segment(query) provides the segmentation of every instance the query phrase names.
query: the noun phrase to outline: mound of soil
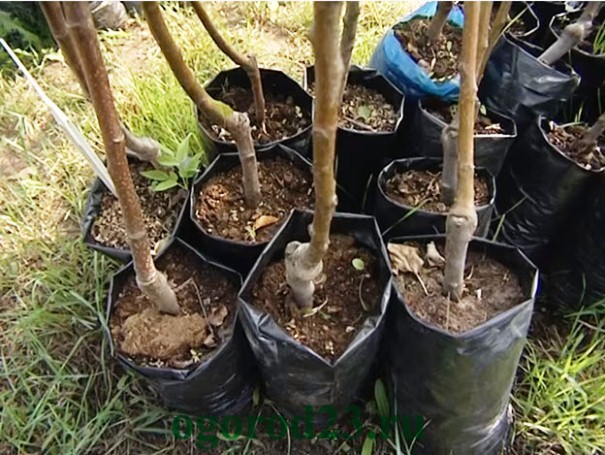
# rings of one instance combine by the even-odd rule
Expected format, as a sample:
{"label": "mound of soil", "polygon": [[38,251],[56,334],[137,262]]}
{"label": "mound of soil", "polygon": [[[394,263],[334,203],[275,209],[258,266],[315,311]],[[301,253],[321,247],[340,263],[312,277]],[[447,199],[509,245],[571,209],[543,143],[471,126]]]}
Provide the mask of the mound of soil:
{"label": "mound of soil", "polygon": [[579,141],[584,135],[589,128],[582,125],[573,125],[559,126],[551,123],[551,129],[547,134],[548,141],[559,149],[559,150],[581,166],[587,169],[598,170],[605,167],[605,136],[601,134],[597,146],[590,150],[587,150],[580,147]]}
{"label": "mound of soil", "polygon": [[[216,93],[212,94],[215,98],[227,104],[236,111],[248,114],[251,123],[252,137],[255,144],[266,144],[295,136],[311,124],[311,113],[304,110],[299,106],[295,104],[294,99],[290,96],[275,93],[265,90],[265,127],[264,132],[257,123],[252,92],[248,89],[240,87],[229,86]],[[229,142],[233,141],[228,131],[217,125],[211,125],[200,115],[199,120],[211,131],[215,139]]]}
{"label": "mound of soil", "polygon": [[[409,170],[402,173],[397,173],[387,180],[383,189],[388,197],[395,201],[410,207],[418,207],[426,211],[441,213],[448,213],[449,207],[441,201],[440,187],[441,183],[441,171],[432,172],[424,170]],[[474,188],[475,206],[482,206],[488,204],[491,198],[488,183],[486,179],[476,173],[474,181]]]}
{"label": "mound of soil", "polygon": [[[152,181],[140,174],[141,172],[154,169],[152,165],[146,162],[133,161],[128,164],[132,176],[136,192],[140,200],[144,221],[148,234],[151,248],[156,249],[160,242],[170,236],[174,229],[180,212],[187,196],[187,191],[177,187],[166,191],[156,192],[151,189]],[[122,211],[118,200],[107,190],[102,196],[100,212],[94,221],[91,231],[92,238],[101,245],[121,249],[129,249],[126,230],[123,224]]]}
{"label": "mound of soil", "polygon": [[[339,127],[357,130],[377,132],[391,132],[395,130],[398,117],[398,113],[395,106],[389,103],[383,95],[377,91],[359,84],[347,83],[344,91],[339,122]],[[314,94],[314,84],[309,87],[309,93]]]}
{"label": "mound of soil", "polygon": [[[336,360],[344,353],[367,317],[379,313],[383,288],[380,284],[376,257],[370,250],[358,244],[352,236],[332,235],[330,239],[330,248],[324,260],[324,276],[320,282],[316,283],[313,312],[305,314],[298,309],[292,299],[285,277],[285,265],[283,260],[271,263],[266,269],[252,291],[251,303],[270,314],[280,326],[286,330],[293,338],[329,360]],[[354,259],[362,259],[364,266],[362,270],[356,269],[352,263]]]}
{"label": "mound of soil", "polygon": [[290,161],[280,157],[258,160],[258,170],[262,196],[258,207],[254,209],[246,207],[243,192],[241,166],[235,166],[228,171],[211,177],[201,188],[196,209],[197,218],[205,230],[210,234],[224,238],[253,244],[268,241],[274,234],[293,208],[305,209],[313,207],[314,196],[312,186],[312,176],[309,170],[301,169]]}
{"label": "mound of soil", "polygon": [[[507,267],[483,254],[471,251],[468,252],[465,271],[465,290],[460,301],[455,302],[442,294],[442,284],[444,277],[444,268],[443,261],[437,264],[433,261],[429,262],[426,258],[426,246],[415,243],[409,243],[404,245],[416,248],[418,256],[424,260],[418,275],[401,269],[395,274],[395,284],[411,310],[422,320],[452,333],[463,333],[480,325],[497,315],[523,302],[524,296],[522,288],[517,278]],[[439,255],[444,256],[444,246],[436,245]],[[392,263],[397,265],[397,259],[391,254]]]}
{"label": "mound of soil", "polygon": [[434,43],[429,42],[426,35],[430,24],[430,19],[418,18],[410,21],[397,24],[394,28],[394,32],[402,47],[432,79],[441,82],[449,79],[457,75],[459,58],[462,44],[462,30],[451,23],[446,23],[441,34]]}
{"label": "mound of soil", "polygon": [[[456,114],[458,106],[457,104],[447,104],[434,100],[427,100],[422,102],[427,111],[440,119],[447,124],[451,123],[455,114]],[[487,116],[479,112],[475,124],[475,128],[474,130],[476,135],[485,135],[506,134],[500,123],[495,123]]]}
{"label": "mound of soil", "polygon": [[199,363],[230,337],[232,330],[232,325],[236,311],[236,301],[238,286],[216,268],[204,263],[190,251],[179,246],[166,252],[156,263],[158,269],[165,273],[176,294],[182,314],[176,316],[160,313],[155,306],[137,287],[134,274],[127,279],[117,299],[117,305],[110,320],[109,326],[118,350],[140,365],[160,367],[186,368]]}

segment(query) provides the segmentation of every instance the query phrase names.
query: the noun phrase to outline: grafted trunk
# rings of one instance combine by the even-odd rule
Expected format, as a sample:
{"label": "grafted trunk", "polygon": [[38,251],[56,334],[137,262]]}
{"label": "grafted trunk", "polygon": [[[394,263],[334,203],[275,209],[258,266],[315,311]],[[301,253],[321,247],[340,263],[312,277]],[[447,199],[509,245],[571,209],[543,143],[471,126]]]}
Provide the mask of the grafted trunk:
{"label": "grafted trunk", "polygon": [[329,246],[330,227],[336,204],[334,169],[335,143],[342,96],[345,69],[339,44],[339,26],[342,2],[314,2],[314,22],[310,33],[315,59],[315,106],[313,126],[313,144],[315,200],[315,211],[310,235],[311,239],[309,243],[292,242],[287,245],[285,252],[286,278],[298,307],[307,309],[313,306],[314,280],[322,274],[324,258]]}
{"label": "grafted trunk", "polygon": [[553,64],[560,58],[567,53],[573,48],[582,42],[589,34],[592,28],[594,19],[598,14],[603,3],[592,1],[587,3],[581,15],[577,21],[566,26],[557,40],[538,57],[540,61],[549,66]]}
{"label": "grafted trunk", "polygon": [[264,125],[265,117],[265,102],[261,77],[257,61],[254,55],[243,56],[232,46],[225,40],[216,27],[199,1],[193,1],[192,5],[198,17],[211,38],[220,50],[236,64],[245,70],[251,82],[252,91],[254,100],[256,119],[260,125]]}
{"label": "grafted trunk", "polygon": [[448,16],[453,6],[453,1],[439,1],[438,3],[436,12],[431,21],[428,29],[426,34],[429,41],[434,42],[438,38],[442,31],[447,21]]}
{"label": "grafted trunk", "polygon": [[584,149],[586,154],[593,153],[594,149],[598,146],[598,141],[600,137],[605,131],[605,112],[600,116],[589,130],[585,134],[581,140],[580,147]]}
{"label": "grafted trunk", "polygon": [[441,140],[443,151],[443,163],[441,179],[441,198],[443,203],[450,206],[454,203],[457,185],[458,165],[458,145],[459,123],[459,113],[456,111],[451,123],[444,128],[441,135]]}
{"label": "grafted trunk", "polygon": [[137,282],[142,292],[163,312],[174,314],[181,312],[174,292],[169,285],[165,276],[156,269],[152,258],[148,235],[144,224],[142,211],[134,186],[126,157],[124,137],[115,107],[107,74],[101,54],[90,12],[86,2],[67,2],[63,5],[65,13],[66,26],[77,54],[80,65],[99,124],[107,156],[108,169],[115,186],[133,259]]}
{"label": "grafted trunk", "polygon": [[477,217],[474,205],[474,165],[473,161],[474,151],[474,127],[476,111],[476,95],[477,89],[476,78],[480,7],[479,3],[474,2],[466,4],[460,71],[461,82],[460,99],[458,112],[460,125],[458,139],[459,159],[458,166],[458,182],[454,204],[449,212],[446,223],[446,247],[445,254],[446,262],[443,286],[443,292],[456,300],[461,297],[464,285],[463,281],[468,245],[477,226]]}
{"label": "grafted trunk", "polygon": [[144,2],[143,9],[150,29],[172,71],[179,83],[198,108],[203,116],[212,123],[222,126],[231,134],[237,146],[240,160],[242,167],[244,195],[247,206],[253,208],[257,206],[260,200],[260,185],[258,177],[258,167],[251,135],[249,121],[246,115],[238,112],[233,112],[228,114],[224,112],[224,105],[213,99],[198,82],[193,73],[187,66],[183,58],[182,54],[167,28],[157,2]]}

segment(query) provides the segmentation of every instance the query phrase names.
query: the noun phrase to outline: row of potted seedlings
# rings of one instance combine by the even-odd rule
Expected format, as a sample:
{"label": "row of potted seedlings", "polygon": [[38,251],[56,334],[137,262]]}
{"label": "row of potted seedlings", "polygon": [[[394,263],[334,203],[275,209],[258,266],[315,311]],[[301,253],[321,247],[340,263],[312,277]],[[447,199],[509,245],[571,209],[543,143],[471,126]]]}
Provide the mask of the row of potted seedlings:
{"label": "row of potted seedlings", "polygon": [[[495,201],[520,185],[511,163],[526,160],[517,141],[510,159],[503,161],[516,135],[517,110],[499,104],[504,96],[490,95],[480,110],[474,131],[455,123],[469,115],[469,101],[413,100],[404,120],[403,94],[377,72],[352,67],[340,90],[344,93],[335,140],[339,209],[353,212],[370,211],[375,217],[337,212],[329,230],[330,248],[324,252],[323,271],[311,289],[313,307],[301,310],[299,285],[309,284],[292,265],[303,245],[313,244],[322,226],[317,214],[332,210],[315,191],[327,191],[317,170],[327,158],[315,150],[328,150],[318,135],[311,141],[311,119],[325,119],[326,64],[316,61],[326,46],[315,43],[316,67],[307,69],[304,90],[281,72],[259,69],[265,94],[265,122],[259,122],[252,77],[241,68],[222,73],[203,89],[193,84],[154,2],[143,5],[150,27],[173,71],[198,108],[201,134],[208,151],[217,156],[193,183],[177,172],[190,155],[185,146],[171,154],[176,179],[153,173],[155,165],[131,161],[129,170],[144,210],[149,237],[148,248],[158,252],[154,263],[168,278],[181,311],[177,315],[161,312],[141,287],[137,257],[112,278],[108,302],[108,334],[119,361],[151,381],[168,406],[191,413],[225,415],[243,413],[251,406],[258,368],[265,393],[287,418],[302,413],[304,406],[335,405],[339,412],[345,409],[370,376],[372,362],[382,351],[386,360],[389,382],[399,415],[421,415],[430,421],[418,443],[425,453],[499,453],[509,427],[508,398],[531,317],[537,285],[537,270],[518,249],[479,239],[487,234]],[[468,216],[457,200],[452,207],[444,198],[446,183],[441,138],[453,124],[475,151],[476,173],[457,183],[467,190],[466,203],[476,208],[477,223],[468,235],[468,254],[460,272],[465,279],[465,293],[442,292],[453,247],[443,234],[455,210]],[[123,261],[130,259],[128,226],[120,231],[120,204],[96,182],[87,205],[85,232],[88,244]],[[246,111],[253,122],[243,142],[237,130],[207,114],[214,108],[227,118]],[[251,204],[246,159],[257,161],[261,198]],[[340,16],[336,4],[315,5],[316,23],[326,25]],[[479,17],[483,5],[466,5],[469,21],[463,35],[480,34]],[[549,141],[540,118],[538,135],[530,125],[524,137]],[[164,191],[152,191],[142,171],[158,184],[177,181]],[[494,56],[503,54],[502,45],[497,45],[485,71],[494,80]],[[553,140],[565,143],[569,131],[552,126]],[[427,27],[410,19],[409,30],[417,35]],[[459,159],[468,163],[468,150],[460,150]],[[463,88],[477,84],[462,77]],[[512,233],[505,217],[503,233]]]}

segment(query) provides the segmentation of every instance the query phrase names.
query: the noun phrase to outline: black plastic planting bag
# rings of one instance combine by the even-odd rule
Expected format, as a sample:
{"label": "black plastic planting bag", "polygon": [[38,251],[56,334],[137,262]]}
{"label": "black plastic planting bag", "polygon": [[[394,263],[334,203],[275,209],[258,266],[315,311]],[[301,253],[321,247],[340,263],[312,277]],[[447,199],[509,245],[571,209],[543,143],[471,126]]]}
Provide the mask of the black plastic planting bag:
{"label": "black plastic planting bag", "polygon": [[[504,131],[504,134],[474,135],[474,160],[475,166],[487,169],[493,175],[498,175],[509,149],[517,136],[516,124],[510,118],[491,110],[487,110],[487,115],[494,123],[499,123]],[[409,156],[422,156],[442,159],[443,153],[441,138],[443,130],[447,125],[442,119],[428,111],[426,107],[431,100],[419,100],[413,122],[414,127],[409,135],[411,148],[406,149],[414,154]]]}
{"label": "black plastic planting bag", "polygon": [[[190,196],[190,208],[189,217],[197,231],[192,246],[212,258],[246,276],[252,266],[269,242],[252,243],[227,239],[207,232],[197,218],[196,213],[201,188],[214,176],[227,171],[236,166],[241,166],[238,153],[219,154],[205,171],[194,183]],[[312,175],[311,164],[299,154],[293,150],[281,145],[275,145],[269,149],[257,151],[257,159],[260,161],[278,156],[294,163],[296,167],[308,173],[310,179]]]}
{"label": "black plastic planting bag", "polygon": [[554,68],[546,66],[537,59],[543,49],[505,34],[497,43],[488,61],[479,90],[479,97],[487,107],[509,117],[514,120],[520,134],[538,115],[543,115],[549,118],[553,118],[571,96],[579,83],[579,79],[569,66],[560,61],[556,63]]}
{"label": "black plastic planting bag", "polygon": [[[234,318],[232,336],[198,366],[186,369],[146,367],[138,365],[126,356],[116,351],[112,337],[108,329],[108,322],[119,294],[127,278],[134,273],[132,262],[119,271],[112,277],[108,296],[106,321],[103,325],[112,353],[126,370],[135,372],[143,378],[158,392],[164,403],[169,408],[196,415],[207,415],[220,416],[241,414],[250,408],[257,377],[252,355],[237,316]],[[200,254],[195,252],[200,260],[219,269],[238,287],[241,283],[241,275],[221,265],[209,261]],[[188,244],[176,238],[166,247],[166,252],[172,245],[194,251]],[[237,308],[237,302],[233,302],[233,311]]]}
{"label": "black plastic planting bag", "polygon": [[[394,153],[397,147],[399,133],[402,125],[404,113],[404,98],[401,92],[378,72],[372,69],[363,69],[354,65],[348,72],[348,83],[360,85],[377,91],[393,106],[398,114],[398,118],[393,131],[375,132],[339,127],[337,131],[336,154],[336,179],[341,188],[349,195],[352,206],[339,205],[339,210],[357,212],[363,210],[367,196],[368,189],[371,188],[371,181]],[[305,89],[314,83],[314,71],[312,66],[306,69]],[[308,158],[312,161],[312,147],[308,148]]]}
{"label": "black plastic planting bag", "polygon": [[517,38],[532,42],[538,36],[541,24],[539,19],[532,7],[532,3],[530,2],[514,1],[511,5],[509,15],[513,20],[518,19],[525,25],[526,31],[522,33],[512,33]]}
{"label": "black plastic planting bag", "polygon": [[549,142],[546,135],[550,128],[547,121],[541,117],[535,121],[509,152],[509,156],[497,180],[498,193],[496,199],[497,212],[503,219],[500,233],[505,241],[519,247],[533,261],[542,266],[553,251],[548,247],[583,197],[592,180],[601,171],[593,171],[582,168]]}
{"label": "black plastic planting bag", "polygon": [[[389,197],[385,190],[386,181],[394,175],[409,170],[429,170],[435,172],[441,169],[442,161],[438,159],[424,158],[413,158],[393,161],[381,171],[377,180],[377,187],[375,192],[374,215],[385,239],[405,235],[423,235],[441,233],[445,232],[447,213],[432,212],[405,205]],[[495,179],[487,170],[478,168],[477,173],[487,179],[491,197],[489,203],[476,208],[478,220],[475,236],[482,237],[486,236],[489,230],[494,205],[496,190]]]}
{"label": "black plastic planting bag", "polygon": [[[305,406],[312,406],[316,411],[322,406],[333,406],[337,413],[341,413],[353,400],[371,371],[378,349],[384,326],[384,314],[390,295],[391,279],[386,260],[386,252],[373,217],[337,213],[332,221],[331,232],[352,235],[362,244],[376,253],[378,261],[378,268],[384,291],[379,315],[368,317],[359,332],[339,359],[331,363],[289,336],[274,320],[270,315],[257,309],[248,303],[253,287],[269,263],[282,258],[285,247],[291,240],[308,241],[308,227],[312,220],[312,212],[294,211],[290,218],[269,244],[247,277],[240,293],[240,316],[245,331],[259,366],[267,397],[274,403],[282,414],[289,418],[304,414]],[[314,413],[314,421],[321,424],[329,416],[320,411]]]}
{"label": "black plastic planting bag", "polygon": [[592,304],[605,298],[605,242],[602,237],[605,230],[605,174],[596,179],[593,188],[586,195],[588,202],[573,228],[568,231],[569,234],[560,240],[563,245],[561,254],[548,276],[547,287],[549,300],[566,307],[576,308],[582,306]]}
{"label": "black plastic planting bag", "polygon": [[[131,256],[130,249],[117,248],[103,245],[94,239],[92,233],[92,229],[95,221],[99,215],[101,208],[102,197],[109,190],[99,178],[95,178],[87,197],[84,209],[84,216],[81,224],[81,228],[84,244],[90,248],[117,260],[125,263],[131,260]],[[188,230],[185,220],[188,207],[188,202],[189,198],[187,193],[180,206],[178,216],[169,239],[173,238],[183,230]]]}
{"label": "black plastic planting bag", "polygon": [[[473,329],[461,334],[452,334],[422,321],[408,309],[403,296],[394,291],[391,303],[390,321],[385,336],[390,340],[388,354],[389,378],[400,416],[423,416],[426,426],[415,443],[413,453],[431,455],[494,455],[501,454],[510,425],[510,417],[508,413],[510,393],[530,323],[537,286],[538,270],[519,251],[507,246],[476,239],[470,243],[470,250],[481,251],[512,269],[523,288],[526,300]],[[416,241],[427,242],[432,240],[444,242],[445,236],[395,238],[392,242]]]}
{"label": "black plastic planting bag", "polygon": [[[261,68],[260,72],[264,94],[271,93],[280,94],[286,97],[291,97],[295,105],[300,106],[302,111],[311,114],[312,108],[312,98],[298,83],[281,71]],[[251,85],[249,77],[242,68],[239,67],[222,71],[205,86],[206,91],[217,100],[225,87],[234,86],[250,89]],[[202,122],[198,120],[204,149],[209,159],[214,159],[217,154],[238,152],[234,142],[216,139],[214,133]],[[287,146],[301,153],[307,149],[311,133],[311,122],[307,127],[292,136],[275,141],[262,144],[258,143],[254,144],[256,150],[266,149],[278,144]],[[199,113],[196,108],[196,114],[199,120]]]}

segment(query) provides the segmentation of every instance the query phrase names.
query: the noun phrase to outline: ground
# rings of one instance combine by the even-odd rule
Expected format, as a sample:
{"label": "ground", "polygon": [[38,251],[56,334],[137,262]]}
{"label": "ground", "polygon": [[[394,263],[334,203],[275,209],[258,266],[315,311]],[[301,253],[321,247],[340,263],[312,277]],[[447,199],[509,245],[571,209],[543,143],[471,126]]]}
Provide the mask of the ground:
{"label": "ground", "polygon": [[[0,323],[0,454],[67,453],[71,454],[196,453],[195,440],[175,440],[169,429],[174,414],[162,408],[156,397],[142,381],[123,372],[112,359],[101,332],[107,282],[119,265],[83,247],[78,231],[86,193],[93,176],[85,161],[67,141],[48,112],[22,78],[5,71],[0,79]],[[605,360],[605,306],[600,305],[575,315],[539,316],[535,321],[513,393],[515,453],[558,454],[595,454],[605,446]],[[117,105],[125,121],[138,133],[151,135],[172,149],[190,132],[194,133],[193,147],[200,147],[192,106],[170,73],[142,20],[131,20],[127,30],[100,34]],[[211,4],[211,12],[229,39],[247,50],[257,53],[261,66],[282,69],[300,82],[304,66],[312,62],[311,48],[306,36],[312,15],[310,3],[273,2]],[[50,96],[77,123],[99,154],[103,154],[95,117],[58,53],[50,51],[40,66],[30,69]],[[167,20],[200,80],[206,81],[220,69],[233,66],[214,47],[191,11],[173,4],[166,9]],[[415,5],[411,3],[364,2],[353,62],[365,64],[386,28]],[[276,453],[256,441],[237,441],[222,444],[219,453]],[[291,446],[284,443],[280,451],[294,453],[317,452],[311,444],[300,448],[294,440]],[[359,453],[361,445],[341,444],[332,451]],[[391,444],[380,444],[373,453],[392,453]]]}

